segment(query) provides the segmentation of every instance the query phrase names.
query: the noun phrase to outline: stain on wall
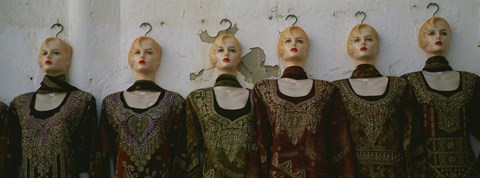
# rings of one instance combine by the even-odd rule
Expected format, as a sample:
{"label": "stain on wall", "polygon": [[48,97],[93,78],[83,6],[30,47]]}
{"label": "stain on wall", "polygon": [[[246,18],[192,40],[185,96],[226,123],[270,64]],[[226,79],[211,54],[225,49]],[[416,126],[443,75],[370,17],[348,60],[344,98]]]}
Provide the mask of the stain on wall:
{"label": "stain on wall", "polygon": [[[246,55],[242,56],[241,63],[239,66],[239,71],[244,77],[244,81],[253,84],[264,79],[272,77],[278,77],[280,73],[279,65],[271,66],[265,65],[266,55],[263,49],[258,47],[250,48],[250,51]],[[216,36],[210,36],[206,30],[202,30],[199,36],[201,41],[207,43],[212,43],[216,37],[222,34],[229,34],[234,35],[239,29],[235,23],[231,28],[219,31]],[[190,73],[189,78],[192,81],[202,81],[206,78],[203,76],[210,72],[205,71],[212,71],[213,73],[213,68],[209,68],[207,69],[202,69],[199,71]]]}

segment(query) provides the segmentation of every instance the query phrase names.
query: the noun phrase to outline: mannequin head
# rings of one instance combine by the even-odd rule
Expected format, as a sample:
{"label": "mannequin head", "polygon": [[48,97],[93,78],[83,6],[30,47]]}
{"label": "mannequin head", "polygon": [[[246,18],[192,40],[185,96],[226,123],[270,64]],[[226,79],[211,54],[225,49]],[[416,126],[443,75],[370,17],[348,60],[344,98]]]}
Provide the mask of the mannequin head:
{"label": "mannequin head", "polygon": [[422,26],[419,31],[418,38],[418,43],[420,47],[424,50],[428,57],[439,55],[445,55],[447,52],[450,44],[451,36],[451,29],[448,22],[444,19],[440,17],[432,17],[425,22]]}
{"label": "mannequin head", "polygon": [[285,67],[294,66],[299,66],[303,67],[303,66],[308,55],[309,47],[309,40],[308,36],[304,30],[300,27],[296,26],[289,26],[285,30],[281,32],[280,37],[278,41],[277,49],[278,55],[282,62],[284,63]]}
{"label": "mannequin head", "polygon": [[358,24],[352,29],[347,40],[347,54],[355,60],[357,64],[373,64],[376,57],[378,53],[379,43],[379,36],[374,28],[367,24]]}
{"label": "mannequin head", "polygon": [[72,47],[67,43],[61,39],[52,37],[46,39],[41,45],[40,50],[38,56],[38,63],[40,67],[47,75],[52,76],[56,76],[63,75],[67,73],[71,64],[72,54]]}
{"label": "mannequin head", "polygon": [[[140,36],[134,40],[131,46],[128,57],[128,62],[130,66],[134,72],[138,80],[138,75],[146,75],[151,77],[154,76],[160,64],[161,60],[162,50],[160,45],[153,39],[147,36]],[[141,78],[144,79],[150,79],[148,78]]]}
{"label": "mannequin head", "polygon": [[227,34],[223,34],[215,38],[210,51],[210,62],[220,74],[229,74],[236,75],[237,71],[238,71],[238,67],[241,62],[242,48],[240,43],[233,35]]}

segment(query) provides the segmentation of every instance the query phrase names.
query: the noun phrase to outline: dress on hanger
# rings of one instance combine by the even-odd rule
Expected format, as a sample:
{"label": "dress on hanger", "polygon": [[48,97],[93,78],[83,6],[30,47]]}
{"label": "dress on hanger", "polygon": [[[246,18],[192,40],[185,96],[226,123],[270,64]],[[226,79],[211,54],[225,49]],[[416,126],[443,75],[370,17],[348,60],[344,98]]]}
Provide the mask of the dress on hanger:
{"label": "dress on hanger", "polygon": [[93,163],[98,165],[96,176],[108,175],[109,171],[108,157],[112,156],[114,161],[114,169],[116,177],[120,178],[127,177],[148,177],[155,178],[180,176],[181,173],[175,163],[176,156],[178,155],[177,147],[178,133],[179,129],[184,122],[184,100],[182,96],[177,93],[163,89],[152,81],[144,80],[139,80],[126,91],[146,91],[161,92],[155,103],[149,107],[142,109],[131,107],[126,102],[123,91],[111,94],[104,98],[102,106],[102,111],[100,125],[101,154],[104,160],[94,160],[103,162]]}
{"label": "dress on hanger", "polygon": [[[254,98],[255,116],[258,124],[257,127],[258,140],[261,164],[262,177],[353,177],[353,169],[352,160],[349,147],[349,141],[345,119],[341,112],[342,108],[337,88],[330,82],[319,80],[313,80],[312,88],[307,95],[299,97],[294,97],[288,96],[280,92],[277,80],[264,80],[254,85]],[[304,79],[308,79],[302,67],[297,66],[292,66],[286,68],[281,78]]]}
{"label": "dress on hanger", "polygon": [[[258,164],[255,164],[258,156],[257,147],[254,142],[255,132],[255,121],[253,116],[252,95],[249,89],[249,99],[244,107],[236,110],[230,110],[221,108],[218,104],[213,87],[193,90],[187,97],[187,110],[186,139],[187,157],[189,177],[258,177]],[[225,74],[221,74],[217,79],[214,87],[221,86],[242,88],[234,75]],[[253,171],[252,175],[249,171]]]}
{"label": "dress on hanger", "polygon": [[[405,79],[397,77],[388,77],[388,81],[386,89],[383,94],[375,96],[361,96],[356,93],[348,79],[337,80],[333,82],[339,89],[345,109],[349,132],[351,138],[352,152],[355,162],[357,173],[359,177],[408,177],[407,165],[408,159],[415,155],[413,153],[416,147],[421,147],[421,139],[412,138],[411,130],[420,128],[418,116],[419,111],[414,110],[420,106],[414,101],[413,94]],[[374,78],[382,76],[374,66],[370,64],[359,64],[353,72],[351,78]]]}
{"label": "dress on hanger", "polygon": [[[416,96],[421,105],[422,111],[424,117],[422,121],[424,126],[423,131],[415,134],[415,136],[421,136],[425,138],[426,163],[427,169],[425,173],[427,177],[480,177],[480,172],[479,161],[476,159],[472,149],[469,137],[470,133],[480,139],[480,77],[472,73],[459,71],[460,77],[460,83],[457,89],[449,91],[441,91],[431,88],[426,81],[421,71],[405,74],[404,76],[413,87]],[[426,61],[424,71],[434,72],[453,71],[445,57],[441,56],[433,56]]]}
{"label": "dress on hanger", "polygon": [[[22,171],[21,173],[23,178],[49,177],[62,177],[69,178],[78,177],[79,173],[84,172],[88,172],[91,152],[92,137],[94,136],[97,129],[96,118],[96,105],[94,97],[90,94],[78,89],[64,81],[64,75],[56,77],[45,76],[40,87],[37,91],[20,95],[13,99],[10,106],[12,114],[11,121],[9,121],[9,135],[10,145],[8,150],[11,157],[9,164],[11,173],[10,176],[15,176],[19,166],[21,163]],[[66,92],[66,95],[61,104],[52,110],[42,111],[35,110],[36,93],[48,93],[53,92]]]}

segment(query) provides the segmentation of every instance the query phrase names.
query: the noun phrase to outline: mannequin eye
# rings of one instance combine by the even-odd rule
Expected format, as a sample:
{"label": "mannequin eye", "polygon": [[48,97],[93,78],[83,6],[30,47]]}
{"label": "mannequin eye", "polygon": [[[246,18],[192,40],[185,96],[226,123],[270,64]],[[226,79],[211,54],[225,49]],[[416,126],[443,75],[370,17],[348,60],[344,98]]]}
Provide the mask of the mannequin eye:
{"label": "mannequin eye", "polygon": [[136,55],[140,55],[141,52],[139,51],[135,51],[134,54]]}
{"label": "mannequin eye", "polygon": [[153,52],[151,51],[145,52],[149,55],[153,55]]}
{"label": "mannequin eye", "polygon": [[359,38],[356,38],[352,41],[355,43],[357,43],[361,41]]}
{"label": "mannequin eye", "polygon": [[286,38],[285,43],[291,43],[293,41],[291,39],[287,39]]}
{"label": "mannequin eye", "polygon": [[234,53],[236,53],[236,50],[234,49],[230,49],[229,52]]}
{"label": "mannequin eye", "polygon": [[298,43],[303,44],[303,40],[296,40]]}
{"label": "mannequin eye", "polygon": [[443,36],[447,36],[449,34],[446,32],[441,32],[440,34]]}
{"label": "mannequin eye", "polygon": [[430,36],[434,36],[435,34],[435,32],[431,31],[433,32],[428,32],[428,34],[426,35]]}
{"label": "mannequin eye", "polygon": [[374,40],[371,38],[367,38],[366,41],[372,42]]}
{"label": "mannequin eye", "polygon": [[56,51],[52,54],[59,55],[60,55],[60,52]]}
{"label": "mannequin eye", "polygon": [[42,56],[45,56],[49,53],[45,51],[43,53],[42,51]]}
{"label": "mannequin eye", "polygon": [[219,53],[223,53],[224,51],[225,50],[221,48],[216,51]]}

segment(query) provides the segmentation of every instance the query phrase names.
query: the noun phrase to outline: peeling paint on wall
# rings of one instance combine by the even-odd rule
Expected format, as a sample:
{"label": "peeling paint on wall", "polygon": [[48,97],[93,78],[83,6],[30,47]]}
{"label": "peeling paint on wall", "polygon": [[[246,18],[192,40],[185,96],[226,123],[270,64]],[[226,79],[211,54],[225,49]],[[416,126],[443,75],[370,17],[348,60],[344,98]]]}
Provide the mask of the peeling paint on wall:
{"label": "peeling paint on wall", "polygon": [[218,36],[224,34],[228,34],[235,35],[235,34],[238,30],[237,26],[235,23],[231,28],[219,31],[216,36],[210,36],[206,30],[203,30],[199,35],[201,41],[207,43],[212,43],[215,39]]}
{"label": "peeling paint on wall", "polygon": [[[239,71],[244,77],[244,81],[253,84],[264,79],[272,77],[278,77],[280,72],[278,65],[273,66],[269,66],[265,65],[266,56],[264,50],[258,47],[250,48],[251,51],[242,57],[241,62],[239,66]],[[218,32],[216,36],[213,37],[209,35],[207,31],[203,30],[199,35],[201,41],[207,43],[212,43],[216,37],[222,34],[230,34],[234,35],[238,30],[236,23],[232,27]],[[209,70],[213,70],[213,68],[208,69],[203,69],[197,72],[190,73],[189,79],[192,81],[199,81],[203,79],[204,72]]]}
{"label": "peeling paint on wall", "polygon": [[242,57],[242,61],[239,67],[240,74],[241,73],[245,78],[244,80],[249,83],[255,84],[257,82],[267,78],[274,77],[278,77],[280,73],[279,67],[278,65],[272,66],[265,65],[265,61],[266,57],[264,50],[258,47],[253,47],[255,48],[250,48],[251,51],[244,56]]}

